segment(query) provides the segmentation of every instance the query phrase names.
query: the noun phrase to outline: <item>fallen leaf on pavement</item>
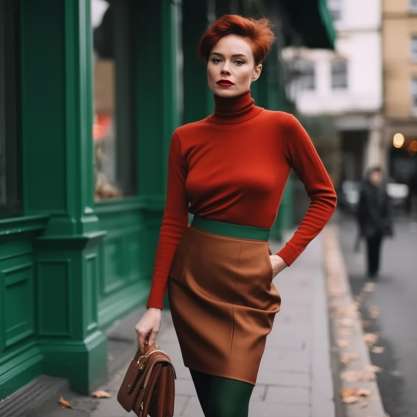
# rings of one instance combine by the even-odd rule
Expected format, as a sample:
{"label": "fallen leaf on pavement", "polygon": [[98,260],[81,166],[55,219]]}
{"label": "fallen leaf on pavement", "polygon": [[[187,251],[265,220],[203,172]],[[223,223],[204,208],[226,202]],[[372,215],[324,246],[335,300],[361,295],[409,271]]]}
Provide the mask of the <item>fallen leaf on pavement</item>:
{"label": "fallen leaf on pavement", "polygon": [[61,405],[65,408],[72,408],[72,407],[69,401],[65,400],[61,394],[59,401],[58,401],[60,405]]}
{"label": "fallen leaf on pavement", "polygon": [[384,347],[382,346],[373,346],[371,350],[374,353],[379,354],[384,352]]}
{"label": "fallen leaf on pavement", "polygon": [[342,401],[347,404],[351,404],[356,402],[358,401],[360,397],[354,394],[354,393],[353,389],[349,388],[344,388],[341,393]]}
{"label": "fallen leaf on pavement", "polygon": [[379,337],[376,333],[365,333],[364,336],[364,341],[368,344],[366,345],[370,346],[374,344],[375,344]]}
{"label": "fallen leaf on pavement", "polygon": [[347,404],[351,404],[357,402],[359,399],[359,397],[355,396],[351,395],[353,396],[344,396],[342,399],[343,402]]}
{"label": "fallen leaf on pavement", "polygon": [[363,388],[349,387],[351,388],[343,388],[341,391],[342,402],[349,404],[357,402],[361,397],[366,397],[370,395],[370,390]]}
{"label": "fallen leaf on pavement", "polygon": [[111,396],[112,395],[108,392],[104,390],[96,390],[90,395],[97,398],[110,398]]}

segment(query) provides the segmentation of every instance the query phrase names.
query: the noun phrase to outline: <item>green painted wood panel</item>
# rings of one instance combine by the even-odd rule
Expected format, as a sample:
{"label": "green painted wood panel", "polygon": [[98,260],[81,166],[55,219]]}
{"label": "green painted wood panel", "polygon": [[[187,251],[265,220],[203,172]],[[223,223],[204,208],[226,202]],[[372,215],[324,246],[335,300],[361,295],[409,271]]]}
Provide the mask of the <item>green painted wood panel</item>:
{"label": "green painted wood panel", "polygon": [[43,370],[48,374],[67,377],[73,389],[86,394],[106,378],[106,339],[98,323],[98,311],[97,292],[100,268],[101,241],[106,232],[101,230],[94,208],[93,193],[92,122],[92,33],[89,1],[48,0],[38,4],[22,1],[21,14],[21,120],[24,212],[28,214],[41,213],[50,215],[45,234],[31,241],[35,249],[35,291],[32,297],[34,315],[37,319],[36,338],[42,357]]}
{"label": "green painted wood panel", "polygon": [[100,254],[98,291],[97,292],[99,308],[99,325],[106,327],[113,321],[139,304],[144,303],[148,293],[153,264],[154,238],[158,223],[151,225],[144,220],[148,217],[141,212],[141,204],[138,200],[134,205],[132,201],[126,205],[122,202],[112,204],[102,205],[97,209],[101,225],[107,232],[100,247],[102,254]]}
{"label": "green painted wood panel", "polygon": [[36,290],[35,257],[32,241],[46,228],[47,216],[37,216],[33,217],[4,219],[0,221],[0,398],[5,397],[22,385],[28,382],[40,373],[42,369],[42,356],[36,344],[37,329],[36,314]]}
{"label": "green painted wood panel", "polygon": [[97,219],[93,212],[92,106],[91,41],[90,7],[89,2],[78,1],[50,0],[38,4],[31,2],[22,2],[21,13],[21,87],[22,97],[21,126],[23,161],[23,188],[24,210],[27,214],[46,212],[51,213],[52,217],[47,232],[56,234],[88,232],[97,229]]}

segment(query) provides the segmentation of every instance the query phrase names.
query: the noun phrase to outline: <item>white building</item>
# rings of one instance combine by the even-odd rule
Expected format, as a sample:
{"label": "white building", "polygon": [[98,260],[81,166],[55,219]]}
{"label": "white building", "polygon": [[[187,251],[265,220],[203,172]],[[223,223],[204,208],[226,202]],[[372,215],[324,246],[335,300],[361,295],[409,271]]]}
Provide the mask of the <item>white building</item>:
{"label": "white building", "polygon": [[374,163],[383,163],[383,156],[380,151],[381,143],[381,114],[383,95],[381,32],[381,9],[380,0],[327,0],[332,14],[337,35],[335,52],[320,50],[308,50],[296,48],[286,48],[283,52],[283,58],[290,66],[293,81],[288,84],[289,94],[295,102],[300,113],[308,115],[330,114],[334,116],[336,124],[341,133],[343,157],[344,163],[342,177],[349,180],[357,180],[367,166]]}

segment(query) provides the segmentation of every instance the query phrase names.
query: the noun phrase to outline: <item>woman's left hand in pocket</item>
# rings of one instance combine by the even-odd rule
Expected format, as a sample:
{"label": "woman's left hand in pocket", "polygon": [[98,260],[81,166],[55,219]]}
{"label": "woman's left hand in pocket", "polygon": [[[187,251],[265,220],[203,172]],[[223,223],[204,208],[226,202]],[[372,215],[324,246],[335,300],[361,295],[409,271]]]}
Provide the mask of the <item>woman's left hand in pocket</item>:
{"label": "woman's left hand in pocket", "polygon": [[279,255],[273,254],[274,255],[270,255],[270,260],[273,272],[273,276],[277,275],[280,272],[286,267],[287,267],[287,265],[283,259]]}

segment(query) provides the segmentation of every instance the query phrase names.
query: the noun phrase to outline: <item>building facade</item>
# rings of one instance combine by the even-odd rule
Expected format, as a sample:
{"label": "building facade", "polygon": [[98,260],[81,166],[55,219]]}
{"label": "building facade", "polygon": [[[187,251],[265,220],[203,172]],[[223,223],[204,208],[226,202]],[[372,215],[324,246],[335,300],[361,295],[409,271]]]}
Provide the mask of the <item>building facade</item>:
{"label": "building facade", "polygon": [[[170,134],[180,123],[204,117],[212,110],[213,103],[207,88],[204,64],[198,61],[195,50],[199,37],[212,20],[225,13],[271,17],[278,32],[278,39],[264,68],[264,73],[252,91],[257,103],[272,109],[289,109],[281,74],[280,50],[296,40],[310,47],[333,48],[332,31],[321,0],[292,2],[282,1],[225,1],[205,0],[161,1],[47,0],[41,2],[0,0],[0,391],[1,400],[42,374],[67,378],[73,390],[86,394],[108,378],[106,329],[117,319],[146,302],[165,196],[167,156]],[[286,199],[274,229],[277,234],[285,227]],[[296,11],[304,8],[310,12],[307,20]]]}
{"label": "building facade", "polygon": [[358,0],[328,0],[328,6],[333,16],[335,29],[337,33],[335,51],[323,50],[310,50],[303,48],[288,48],[283,52],[293,78],[288,92],[294,99],[300,113],[311,116],[328,116],[332,118],[341,136],[341,149],[343,157],[340,175],[340,181],[350,180],[354,181],[359,180],[367,166],[384,160],[384,151],[381,118],[383,91],[382,75],[381,14],[380,0],[369,0],[365,2]]}
{"label": "building facade", "polygon": [[383,31],[384,97],[384,109],[383,132],[386,151],[386,165],[392,178],[398,182],[407,184],[409,191],[407,202],[407,210],[416,209],[417,183],[417,2],[410,0],[383,0]]}

